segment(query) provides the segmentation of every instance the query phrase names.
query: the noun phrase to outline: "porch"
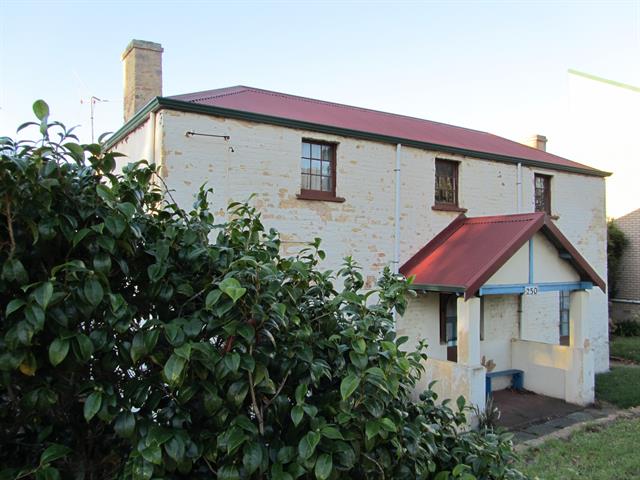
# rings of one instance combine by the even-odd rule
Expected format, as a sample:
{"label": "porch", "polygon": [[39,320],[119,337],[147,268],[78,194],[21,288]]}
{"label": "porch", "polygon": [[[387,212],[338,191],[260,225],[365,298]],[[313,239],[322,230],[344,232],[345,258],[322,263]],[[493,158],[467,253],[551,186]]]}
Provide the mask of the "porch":
{"label": "porch", "polygon": [[[523,370],[524,389],[577,405],[588,405],[594,401],[594,370],[589,338],[589,291],[595,284],[604,289],[604,283],[544,214],[528,214],[468,219],[463,215],[404,265],[402,273],[415,276],[414,287],[419,296],[411,302],[408,313],[398,326],[398,333],[413,338],[426,338],[430,346],[423,384],[416,391],[423,389],[433,380],[437,380],[434,389],[441,398],[455,398],[462,394],[472,404],[484,409],[487,394],[485,384],[487,371]],[[502,389],[510,385],[510,377],[493,379],[493,391]]]}

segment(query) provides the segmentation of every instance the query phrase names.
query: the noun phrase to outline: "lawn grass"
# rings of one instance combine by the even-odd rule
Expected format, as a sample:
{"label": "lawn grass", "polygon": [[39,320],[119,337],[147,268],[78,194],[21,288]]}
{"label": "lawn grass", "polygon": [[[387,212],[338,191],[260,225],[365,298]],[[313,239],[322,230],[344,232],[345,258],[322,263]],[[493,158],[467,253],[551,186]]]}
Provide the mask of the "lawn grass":
{"label": "lawn grass", "polygon": [[629,337],[612,337],[610,341],[610,354],[613,356],[618,357],[638,363],[640,363],[640,336],[631,336]]}
{"label": "lawn grass", "polygon": [[530,449],[521,454],[519,469],[532,478],[538,477],[545,480],[628,480],[640,478],[640,454],[638,454],[638,443],[640,439],[640,418],[633,419],[620,419],[608,425],[589,425],[573,434],[566,440],[551,439],[539,447]]}
{"label": "lawn grass", "polygon": [[596,375],[595,382],[595,392],[597,400],[604,401],[611,403],[621,408],[627,408],[640,405],[640,366],[617,366],[611,368],[610,372],[600,374]]}

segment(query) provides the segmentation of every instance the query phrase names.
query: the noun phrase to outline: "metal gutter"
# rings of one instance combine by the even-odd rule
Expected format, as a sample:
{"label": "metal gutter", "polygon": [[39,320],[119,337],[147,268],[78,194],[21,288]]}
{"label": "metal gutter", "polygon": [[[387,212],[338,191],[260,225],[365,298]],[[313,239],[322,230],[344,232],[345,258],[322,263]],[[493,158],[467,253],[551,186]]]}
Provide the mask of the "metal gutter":
{"label": "metal gutter", "polygon": [[106,142],[106,149],[111,148],[140,124],[149,112],[164,109],[169,109],[186,112],[204,114],[300,129],[386,143],[454,154],[516,165],[520,163],[527,166],[600,177],[607,177],[612,173],[594,169],[560,165],[539,161],[465,149],[373,133],[291,119],[225,108],[188,102],[162,97],[155,97],[137,113]]}

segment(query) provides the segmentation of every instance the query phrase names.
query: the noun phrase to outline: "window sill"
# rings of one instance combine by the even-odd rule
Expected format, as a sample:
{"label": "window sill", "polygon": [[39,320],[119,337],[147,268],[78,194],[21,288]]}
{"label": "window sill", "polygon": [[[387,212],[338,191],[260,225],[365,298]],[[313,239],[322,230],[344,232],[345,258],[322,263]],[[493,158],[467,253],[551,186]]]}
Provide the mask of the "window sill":
{"label": "window sill", "polygon": [[300,194],[296,194],[296,198],[300,200],[323,201],[340,203],[345,202],[345,198],[336,196],[325,192],[311,191],[307,190],[303,190]]}
{"label": "window sill", "polygon": [[467,212],[467,208],[462,208],[458,206],[454,205],[446,204],[436,204],[431,207],[432,210],[437,211],[445,211],[463,213]]}

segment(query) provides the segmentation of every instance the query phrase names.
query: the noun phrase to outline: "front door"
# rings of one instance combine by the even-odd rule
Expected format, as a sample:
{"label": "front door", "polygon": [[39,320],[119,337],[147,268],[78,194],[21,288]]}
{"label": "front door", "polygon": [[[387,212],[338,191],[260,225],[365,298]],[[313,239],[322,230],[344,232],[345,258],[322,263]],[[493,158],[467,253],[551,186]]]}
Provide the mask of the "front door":
{"label": "front door", "polygon": [[446,344],[447,350],[447,361],[457,362],[457,298],[455,294],[440,294],[440,340],[441,344]]}

